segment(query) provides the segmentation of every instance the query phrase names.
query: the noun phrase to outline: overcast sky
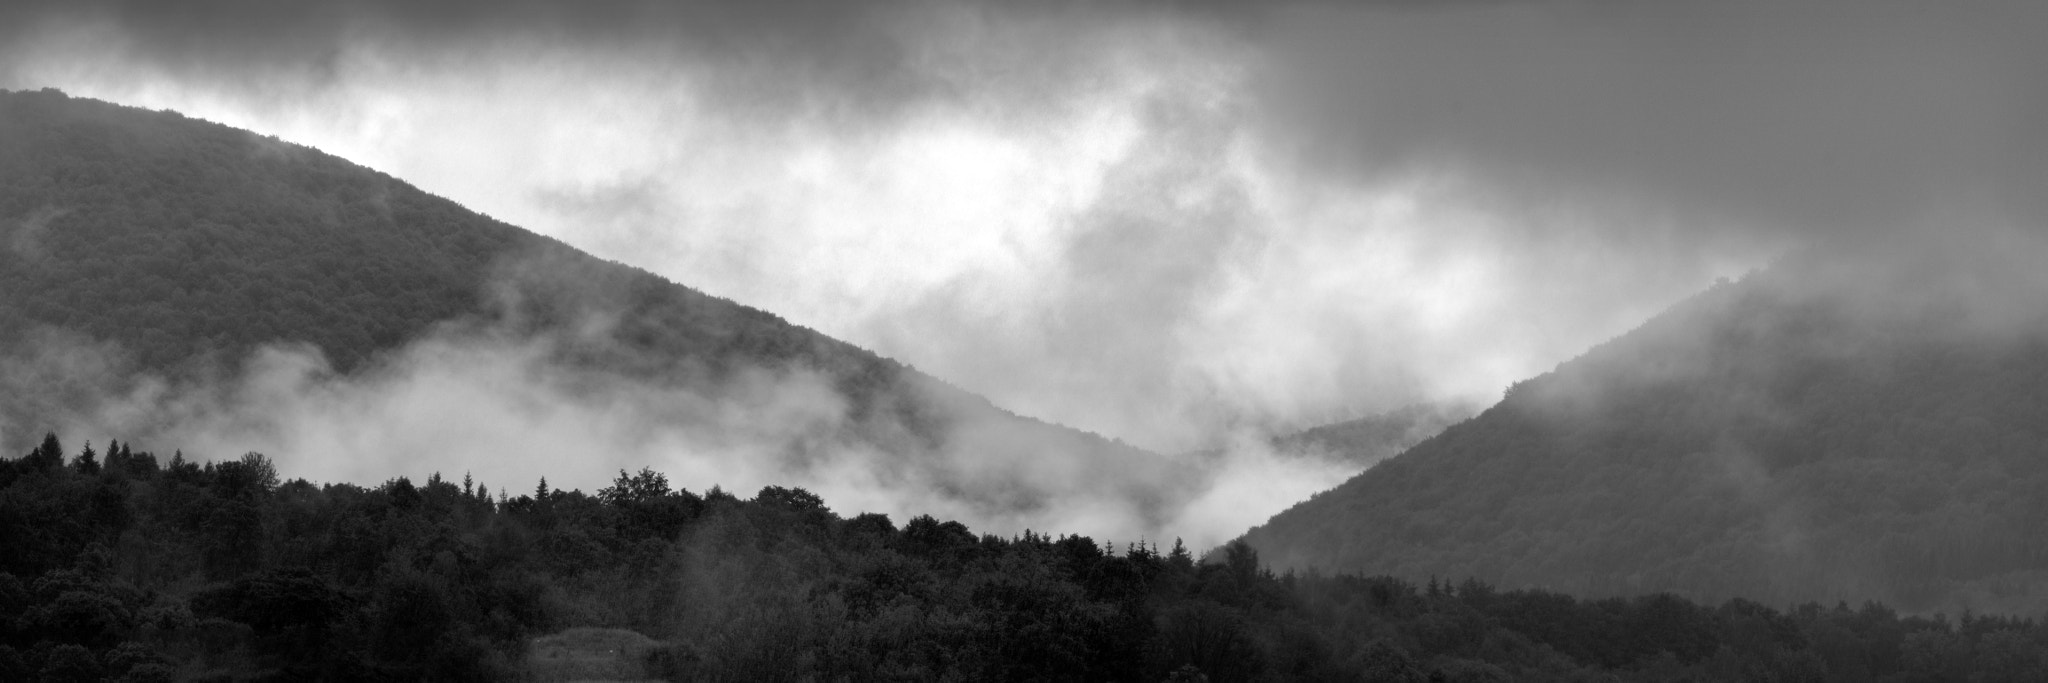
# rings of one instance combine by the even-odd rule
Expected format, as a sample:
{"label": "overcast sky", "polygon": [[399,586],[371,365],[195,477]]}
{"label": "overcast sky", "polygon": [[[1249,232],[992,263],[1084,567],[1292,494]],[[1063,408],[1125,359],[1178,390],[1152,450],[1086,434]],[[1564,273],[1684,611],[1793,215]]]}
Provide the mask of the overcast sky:
{"label": "overcast sky", "polygon": [[1965,222],[2038,227],[2048,184],[2048,2],[1419,2],[1352,3],[966,2],[390,2],[294,3],[15,2],[0,10],[0,88],[41,88],[189,114],[308,144],[404,179],[473,209],[893,356],[1022,412],[1167,451],[1208,445],[1239,427],[1307,426],[1434,398],[1497,398],[1501,389],[1621,332],[1677,299],[1804,243],[1966,229]]}

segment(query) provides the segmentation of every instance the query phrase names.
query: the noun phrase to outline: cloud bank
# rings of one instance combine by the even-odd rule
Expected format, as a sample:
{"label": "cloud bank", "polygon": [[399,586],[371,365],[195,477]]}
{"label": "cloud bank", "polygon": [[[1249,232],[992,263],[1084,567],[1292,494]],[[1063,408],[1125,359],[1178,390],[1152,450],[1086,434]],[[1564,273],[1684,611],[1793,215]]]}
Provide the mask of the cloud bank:
{"label": "cloud bank", "polygon": [[552,488],[597,491],[616,473],[650,467],[698,493],[715,486],[744,497],[766,485],[799,486],[820,494],[842,516],[881,511],[900,521],[923,513],[963,521],[977,532],[1015,536],[1026,530],[1084,533],[1115,543],[1182,538],[1198,550],[1219,544],[1284,506],[1356,472],[1356,465],[1278,454],[1269,443],[1247,442],[1229,450],[1174,459],[1144,454],[1113,460],[995,415],[948,421],[936,449],[877,443],[830,376],[799,367],[745,367],[714,383],[698,378],[677,381],[562,361],[608,343],[600,322],[532,335],[473,321],[449,325],[352,373],[338,374],[319,350],[302,344],[262,347],[229,371],[169,378],[138,371],[119,347],[45,328],[0,358],[0,386],[8,387],[4,415],[35,415],[36,422],[0,420],[0,441],[33,443],[48,428],[74,442],[110,436],[168,459],[174,445],[189,461],[225,461],[249,450],[269,454],[285,477],[372,484],[396,477],[472,477],[492,490],[517,497],[545,479]]}
{"label": "cloud bank", "polygon": [[357,2],[308,9],[265,3],[28,3],[7,11],[0,82],[177,110],[321,147],[501,218],[902,359],[1020,412],[1170,451],[1223,445],[1241,432],[1311,426],[1431,399],[1488,398],[1722,276],[1738,274],[1796,246],[1996,224],[2039,225],[2048,151],[2043,8],[2033,3],[1297,3],[1250,9],[1203,3],[595,3]]}

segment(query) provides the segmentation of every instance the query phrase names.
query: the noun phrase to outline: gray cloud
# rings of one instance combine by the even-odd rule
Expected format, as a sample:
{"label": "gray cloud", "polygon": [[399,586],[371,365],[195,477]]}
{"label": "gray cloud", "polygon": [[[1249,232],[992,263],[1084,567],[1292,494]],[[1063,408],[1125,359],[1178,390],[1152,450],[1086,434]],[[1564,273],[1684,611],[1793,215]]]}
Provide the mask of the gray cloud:
{"label": "gray cloud", "polygon": [[38,49],[36,35],[64,26],[105,26],[132,57],[190,76],[231,79],[251,72],[279,76],[251,87],[333,85],[348,51],[366,44],[438,67],[460,68],[482,45],[547,46],[705,65],[732,76],[720,84],[728,105],[758,104],[785,118],[802,108],[861,117],[894,115],[920,100],[1005,94],[1012,105],[1058,95],[1099,74],[1104,45],[1159,26],[1195,26],[1244,42],[1260,55],[1255,91],[1266,137],[1306,161],[1373,179],[1443,167],[1484,178],[1512,195],[1605,193],[1724,215],[1729,220],[1828,230],[1897,223],[1921,204],[1961,194],[2031,204],[2044,174],[2048,50],[2037,38],[2048,25],[2048,9],[2031,2],[1660,3],[1650,6],[1606,2],[1286,3],[1249,10],[1229,3],[921,2],[875,4],[785,0],[754,2],[379,0],[303,4],[234,0],[168,1],[11,2],[0,15],[0,47]]}
{"label": "gray cloud", "polygon": [[[881,511],[900,520],[923,513],[961,520],[979,532],[1014,535],[1029,529],[1055,529],[1122,541],[1184,537],[1198,548],[1215,546],[1283,506],[1354,472],[1357,466],[1282,455],[1260,442],[1198,458],[1176,459],[1132,451],[1129,458],[1103,458],[1101,448],[1076,448],[1076,439],[969,406],[949,405],[937,391],[918,400],[931,411],[951,411],[937,445],[877,443],[871,436],[905,432],[906,426],[855,415],[832,378],[805,367],[742,366],[716,380],[659,369],[675,359],[640,357],[613,337],[619,317],[594,290],[574,321],[535,334],[511,310],[485,319],[454,321],[350,374],[336,373],[319,349],[291,344],[267,346],[210,372],[165,378],[138,367],[121,348],[61,330],[37,328],[0,353],[0,443],[31,443],[47,428],[75,441],[110,435],[166,457],[174,447],[194,461],[221,460],[252,450],[269,454],[285,476],[370,484],[391,478],[472,475],[496,490],[518,493],[544,478],[556,488],[595,491],[619,471],[651,467],[697,492],[717,485],[744,496],[764,485],[801,486],[821,494],[841,515]],[[562,361],[564,356],[620,356],[617,369]],[[504,269],[512,279],[531,265],[514,263]]]}
{"label": "gray cloud", "polygon": [[1276,104],[1269,131],[1322,168],[1372,177],[1438,167],[1476,176],[1518,203],[1544,203],[1572,197],[1616,195],[1681,213],[1702,233],[1743,229],[1805,236],[1918,228],[1931,204],[1988,200],[2030,213],[2047,176],[2048,48],[2038,39],[2048,27],[2048,7],[2028,2],[1887,2],[1543,3],[1427,12],[1361,13],[1321,5],[1283,13],[1268,45],[1276,56],[1263,91]]}
{"label": "gray cloud", "polygon": [[[570,3],[551,0],[350,0],[327,3],[265,2],[258,0],[88,0],[62,3],[31,0],[0,7],[0,54],[44,51],[49,34],[80,30],[96,31],[94,50],[113,49],[181,77],[215,81],[246,89],[246,97],[303,98],[343,81],[351,54],[366,48],[422,68],[473,69],[477,60],[499,61],[498,47],[526,56],[561,51],[622,57],[637,69],[661,70],[682,65],[714,74],[709,93],[722,106],[761,116],[823,115],[849,126],[898,113],[921,102],[985,95],[990,81],[1001,81],[1017,106],[1089,76],[1088,50],[1044,49],[1054,42],[1080,43],[1105,33],[1103,28],[1185,14],[1196,3],[972,2],[929,0],[883,3],[784,0],[668,2],[660,0],[596,0]],[[19,81],[19,71],[0,64],[0,77]],[[1243,16],[1211,7],[1199,10],[1202,15]]]}
{"label": "gray cloud", "polygon": [[0,14],[0,82],[181,109],[319,145],[517,223],[904,359],[1022,412],[1171,450],[1215,446],[1254,432],[1349,418],[1429,398],[1481,398],[1623,330],[1680,296],[1814,239],[1993,223],[2039,226],[2048,175],[2042,9],[2023,3],[1617,3],[1595,2],[1200,3],[358,2],[309,6],[268,3],[13,3]]}

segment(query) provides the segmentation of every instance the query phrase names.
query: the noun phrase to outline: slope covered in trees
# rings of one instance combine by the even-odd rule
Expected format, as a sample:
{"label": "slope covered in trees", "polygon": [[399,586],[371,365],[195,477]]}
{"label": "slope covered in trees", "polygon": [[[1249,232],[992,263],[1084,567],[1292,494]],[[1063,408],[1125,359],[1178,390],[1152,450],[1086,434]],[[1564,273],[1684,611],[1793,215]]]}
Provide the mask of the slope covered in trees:
{"label": "slope covered in trees", "polygon": [[0,305],[0,328],[17,335],[32,323],[61,326],[121,343],[148,368],[169,368],[207,352],[235,355],[263,343],[289,339],[316,343],[342,368],[354,368],[379,350],[400,345],[432,323],[475,311],[486,269],[505,252],[563,247],[470,212],[393,179],[302,147],[165,112],[148,112],[41,91],[0,94],[0,212],[6,249],[0,252],[0,283],[10,295]]}
{"label": "slope covered in trees", "polygon": [[805,490],[767,487],[746,501],[716,489],[694,493],[649,470],[624,473],[594,495],[539,486],[514,496],[469,479],[389,480],[375,487],[280,480],[262,455],[200,465],[175,454],[167,461],[117,442],[69,451],[53,436],[21,457],[0,461],[0,679],[9,680],[1116,680],[1306,681],[2035,680],[2048,665],[2048,628],[2032,620],[1992,617],[1903,617],[1881,605],[1801,605],[1784,612],[1741,599],[1707,606],[1665,594],[1591,601],[1545,591],[1500,591],[1477,581],[1417,584],[1390,577],[1274,575],[1243,544],[1227,547],[1215,563],[1197,564],[1182,548],[1110,547],[1080,536],[980,537],[959,523],[918,516],[901,525],[877,514],[842,516]]}
{"label": "slope covered in trees", "polygon": [[[906,366],[760,311],[690,289],[635,268],[596,259],[560,243],[469,211],[401,181],[315,150],[165,111],[153,112],[44,91],[0,93],[0,292],[0,354],[43,360],[0,373],[0,427],[9,448],[21,448],[55,424],[50,418],[83,395],[110,389],[84,385],[43,347],[109,343],[125,365],[112,374],[204,378],[233,373],[253,349],[272,344],[311,343],[342,373],[359,370],[446,325],[483,329],[498,337],[548,336],[553,361],[633,382],[672,387],[715,387],[748,370],[816,372],[844,402],[846,428],[832,439],[915,462],[939,451],[1002,451],[1018,462],[1054,452],[1128,499],[1163,508],[1172,488],[1192,475],[1162,457],[1088,434],[1021,417]],[[1039,505],[1035,490],[1005,490],[1002,505]],[[963,490],[1006,484],[976,480],[969,474],[939,484]]]}
{"label": "slope covered in trees", "polygon": [[1738,596],[1765,601],[1878,599],[1912,610],[1969,608],[2034,613],[2048,605],[2048,444],[2048,342],[2038,279],[2020,258],[1926,252],[1887,261],[1872,253],[1804,254],[1732,284],[1721,284],[1543,376],[1514,385],[1498,405],[1339,486],[1278,515],[1244,537],[1278,567],[1475,578],[1507,587],[1542,587],[1591,596],[1670,591],[1707,600]]}

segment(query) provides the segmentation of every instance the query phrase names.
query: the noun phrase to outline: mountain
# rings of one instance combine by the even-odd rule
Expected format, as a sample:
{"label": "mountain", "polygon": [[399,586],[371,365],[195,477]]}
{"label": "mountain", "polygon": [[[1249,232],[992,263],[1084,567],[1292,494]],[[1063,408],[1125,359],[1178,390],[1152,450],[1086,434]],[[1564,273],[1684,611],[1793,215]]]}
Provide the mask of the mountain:
{"label": "mountain", "polygon": [[1344,483],[1285,511],[1243,537],[1276,567],[1462,579],[1599,596],[1665,591],[1706,599],[1883,601],[1911,610],[2039,611],[2048,600],[2048,412],[2048,301],[2035,267],[2038,249],[1916,248],[1806,252],[1733,283],[1721,283],[1553,371],[1513,386],[1498,404]]}
{"label": "mountain", "polygon": [[[78,410],[96,394],[133,390],[122,378],[143,376],[178,385],[240,372],[258,349],[310,344],[342,375],[378,370],[420,339],[460,331],[474,338],[547,339],[549,362],[604,379],[683,389],[725,386],[751,373],[814,373],[844,405],[843,423],[817,440],[777,445],[794,461],[853,446],[894,458],[872,476],[915,476],[968,504],[1023,511],[1048,504],[1043,485],[995,476],[962,462],[1025,462],[1057,453],[1078,480],[1154,515],[1165,515],[1175,491],[1192,477],[1166,457],[1014,414],[917,370],[761,311],[685,287],[635,268],[594,258],[556,241],[483,216],[399,180],[312,149],[170,112],[137,109],[45,91],[0,92],[0,292],[0,351],[7,358],[0,421],[6,448],[25,449],[54,425],[52,415]],[[117,379],[88,381],[68,360],[78,347],[109,348]]]}

